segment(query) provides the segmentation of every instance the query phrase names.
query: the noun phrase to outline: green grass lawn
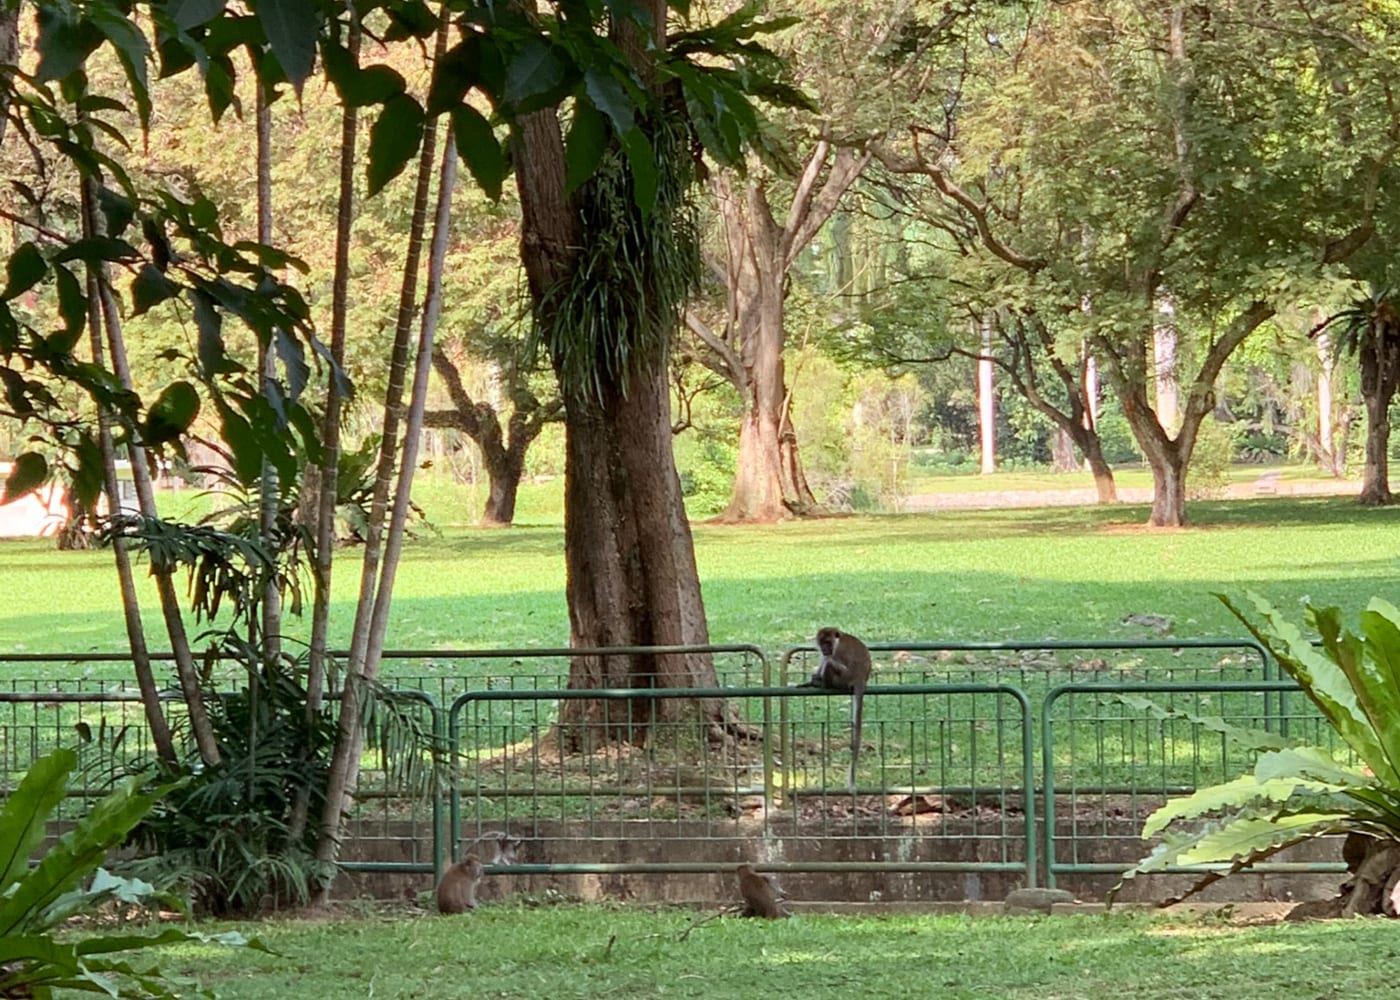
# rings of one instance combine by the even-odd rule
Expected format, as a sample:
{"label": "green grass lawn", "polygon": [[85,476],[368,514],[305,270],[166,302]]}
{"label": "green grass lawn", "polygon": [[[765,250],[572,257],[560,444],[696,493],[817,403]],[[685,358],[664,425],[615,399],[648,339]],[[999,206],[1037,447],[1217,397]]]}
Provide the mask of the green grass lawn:
{"label": "green grass lawn", "polygon": [[165,970],[194,976],[227,1000],[303,996],[327,1000],[375,998],[647,998],[660,997],[749,998],[772,995],[815,998],[934,997],[944,1000],[1091,1000],[1120,996],[1148,1000],[1338,1000],[1394,995],[1394,963],[1400,948],[1395,924],[1381,920],[1298,925],[1236,926],[1210,920],[1187,924],[1125,914],[1044,918],[807,915],[772,923],[725,918],[699,926],[683,941],[677,939],[697,916],[690,911],[566,906],[531,910],[504,905],[461,917],[405,916],[323,921],[272,921],[243,928],[280,954],[273,956],[184,945],[161,954]]}
{"label": "green grass lawn", "polygon": [[[696,546],[713,642],[751,642],[773,651],[808,640],[818,626],[832,622],[870,640],[977,640],[1148,636],[1151,630],[1122,620],[1132,613],[1167,616],[1175,636],[1241,636],[1241,629],[1209,592],[1257,590],[1287,610],[1303,598],[1358,609],[1372,594],[1394,594],[1400,509],[1363,509],[1347,498],[1278,498],[1192,504],[1190,528],[1154,532],[1143,527],[1147,509],[1130,505],[834,518],[757,527],[696,525]],[[421,534],[407,546],[393,608],[388,644],[396,649],[563,645],[568,639],[561,526],[541,525],[494,531],[453,528]],[[124,636],[110,552],[58,553],[47,540],[0,542],[0,653],[121,650]],[[338,553],[333,637],[344,643],[350,624],[349,590],[358,573],[359,549],[347,548]],[[158,611],[145,578],[145,614],[155,636]]]}

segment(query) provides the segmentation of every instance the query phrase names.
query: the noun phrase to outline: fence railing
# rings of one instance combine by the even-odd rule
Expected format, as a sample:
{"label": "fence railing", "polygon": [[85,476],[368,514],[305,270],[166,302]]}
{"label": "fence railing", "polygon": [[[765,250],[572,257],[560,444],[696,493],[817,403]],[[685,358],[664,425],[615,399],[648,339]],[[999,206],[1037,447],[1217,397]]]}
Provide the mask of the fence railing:
{"label": "fence railing", "polygon": [[[1250,640],[1044,640],[1037,642],[871,644],[881,661],[866,697],[861,755],[854,790],[848,789],[850,698],[833,692],[788,686],[815,663],[810,646],[785,650],[775,674],[761,650],[750,645],[633,648],[393,651],[388,682],[414,692],[413,705],[449,756],[448,779],[422,798],[366,757],[346,867],[363,871],[434,872],[480,835],[499,828],[540,845],[549,861],[511,867],[517,873],[588,874],[720,872],[758,852],[766,869],[820,872],[1009,873],[1029,884],[1053,884],[1057,876],[1118,872],[1128,866],[1118,857],[1147,814],[1169,796],[1240,775],[1254,760],[1200,721],[1211,715],[1238,726],[1300,735],[1327,746],[1332,732],[1290,681],[1281,681],[1262,646]],[[0,681],[0,789],[11,788],[32,760],[60,743],[81,743],[91,777],[81,794],[92,794],[129,759],[150,753],[138,693],[109,678]],[[630,656],[700,653],[714,658],[718,687],[567,689],[572,658]],[[120,654],[4,654],[0,665],[127,663]],[[724,704],[722,740],[693,707],[706,701]],[[1276,863],[1257,870],[1335,872],[1332,863]]]}

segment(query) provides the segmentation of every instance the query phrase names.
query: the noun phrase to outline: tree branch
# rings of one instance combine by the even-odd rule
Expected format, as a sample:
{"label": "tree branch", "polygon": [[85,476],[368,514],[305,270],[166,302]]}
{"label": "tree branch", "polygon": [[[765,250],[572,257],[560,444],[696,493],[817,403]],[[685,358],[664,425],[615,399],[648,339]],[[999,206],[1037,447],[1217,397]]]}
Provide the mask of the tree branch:
{"label": "tree branch", "polygon": [[972,218],[982,245],[995,256],[1020,270],[1035,273],[1043,269],[1047,262],[1042,258],[1025,256],[1001,242],[993,231],[989,222],[987,208],[952,180],[943,169],[926,159],[919,146],[919,130],[910,129],[915,153],[910,157],[902,157],[882,143],[872,144],[871,151],[890,172],[901,174],[915,174],[928,177],[940,193],[958,205]]}

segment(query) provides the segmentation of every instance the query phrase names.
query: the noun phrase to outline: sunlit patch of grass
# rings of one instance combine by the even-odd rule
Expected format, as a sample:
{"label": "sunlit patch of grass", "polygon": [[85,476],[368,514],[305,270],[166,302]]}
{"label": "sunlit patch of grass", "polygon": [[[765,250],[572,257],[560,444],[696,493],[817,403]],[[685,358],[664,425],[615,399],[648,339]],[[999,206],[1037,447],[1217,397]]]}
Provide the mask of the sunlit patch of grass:
{"label": "sunlit patch of grass", "polygon": [[[1144,612],[1169,619],[1171,636],[1241,636],[1240,628],[1209,592],[1255,590],[1285,609],[1305,595],[1317,602],[1359,607],[1397,570],[1393,539],[1400,509],[1363,509],[1348,499],[1275,498],[1190,505],[1191,528],[1164,532],[1142,530],[1146,509],[1130,506],[953,512],[788,522],[765,527],[697,524],[694,534],[712,640],[753,643],[776,655],[787,646],[808,642],[818,625],[837,624],[867,639],[981,640],[1096,637],[1153,637],[1153,631],[1123,619]],[[562,528],[556,525],[496,530],[453,528],[408,543],[391,614],[389,646],[426,649],[564,646],[568,639]],[[125,638],[110,551],[58,553],[47,540],[0,542],[0,652],[121,650]],[[333,642],[347,642],[361,550],[350,547],[338,553],[333,610]],[[144,615],[152,636],[162,636],[153,590],[140,565]],[[462,664],[390,664],[389,672],[460,674]],[[39,676],[80,676],[72,665],[56,665]],[[126,676],[129,667],[92,667],[98,676]],[[305,637],[305,622],[292,622],[292,635]]]}
{"label": "sunlit patch of grass", "polygon": [[[777,993],[807,998],[925,996],[963,1000],[994,997],[1004,1000],[1073,1000],[1128,995],[1146,1000],[1307,1000],[1386,995],[1393,989],[1394,927],[1383,921],[1263,926],[1182,923],[1131,915],[1025,918],[908,915],[844,916],[804,914],[780,923],[721,918],[684,933],[701,914],[687,909],[650,910],[621,906],[488,906],[466,917],[446,918],[405,913],[351,920],[267,922],[250,927],[278,956],[182,946],[168,951],[162,965],[215,987],[226,1000],[303,994],[333,1000],[366,997],[679,997],[746,998]],[[790,878],[786,888],[800,898],[800,881]]]}

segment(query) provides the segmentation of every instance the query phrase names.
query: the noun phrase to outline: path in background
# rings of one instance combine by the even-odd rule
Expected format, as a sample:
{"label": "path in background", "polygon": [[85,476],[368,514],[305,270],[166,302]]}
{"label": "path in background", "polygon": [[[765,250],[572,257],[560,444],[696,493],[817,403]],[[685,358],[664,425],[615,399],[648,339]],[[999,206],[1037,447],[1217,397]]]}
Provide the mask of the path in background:
{"label": "path in background", "polygon": [[[1056,506],[1084,506],[1097,504],[1097,493],[1093,487],[1061,490],[1023,490],[955,493],[917,494],[907,497],[901,506],[902,512],[916,512],[936,510],[967,510]],[[1327,480],[1289,482],[1266,475],[1251,483],[1230,484],[1220,494],[1220,499],[1246,499],[1264,496],[1331,496],[1360,494],[1359,481]],[[1152,488],[1120,488],[1117,492],[1120,504],[1151,504],[1153,492]]]}

